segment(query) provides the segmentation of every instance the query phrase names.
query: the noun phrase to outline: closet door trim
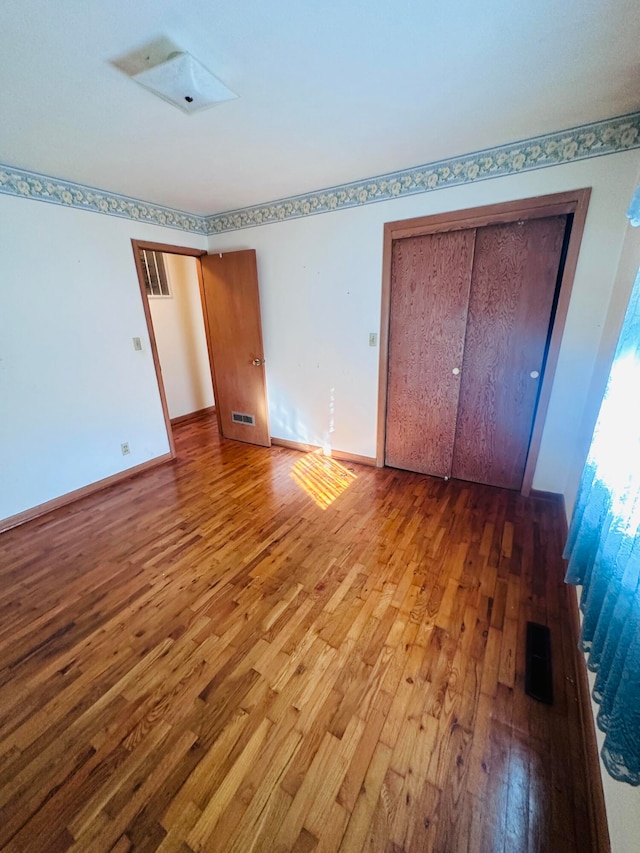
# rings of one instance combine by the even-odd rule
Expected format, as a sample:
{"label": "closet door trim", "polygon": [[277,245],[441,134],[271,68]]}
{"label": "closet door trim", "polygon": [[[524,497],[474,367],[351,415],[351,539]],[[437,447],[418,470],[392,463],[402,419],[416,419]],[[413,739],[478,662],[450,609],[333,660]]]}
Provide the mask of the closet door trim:
{"label": "closet door trim", "polygon": [[388,386],[391,267],[394,240],[429,234],[566,214],[574,215],[571,228],[544,373],[534,420],[521,493],[527,496],[531,489],[536,464],[570,299],[591,190],[585,188],[572,191],[405,220],[386,223],[384,227],[381,315],[379,365],[378,423],[376,462],[378,467],[384,466]]}

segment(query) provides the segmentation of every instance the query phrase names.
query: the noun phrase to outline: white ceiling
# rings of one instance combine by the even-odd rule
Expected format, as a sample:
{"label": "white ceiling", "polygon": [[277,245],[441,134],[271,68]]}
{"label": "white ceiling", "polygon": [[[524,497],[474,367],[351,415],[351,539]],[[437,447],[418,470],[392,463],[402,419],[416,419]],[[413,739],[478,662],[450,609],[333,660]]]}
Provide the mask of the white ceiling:
{"label": "white ceiling", "polygon": [[[2,0],[0,7],[0,162],[201,214],[219,212],[399,169],[640,109],[640,11],[637,0],[460,0],[450,3],[427,0],[253,0]],[[186,115],[145,91],[113,63],[128,68],[137,49],[165,40],[192,54],[241,97],[198,114]]]}

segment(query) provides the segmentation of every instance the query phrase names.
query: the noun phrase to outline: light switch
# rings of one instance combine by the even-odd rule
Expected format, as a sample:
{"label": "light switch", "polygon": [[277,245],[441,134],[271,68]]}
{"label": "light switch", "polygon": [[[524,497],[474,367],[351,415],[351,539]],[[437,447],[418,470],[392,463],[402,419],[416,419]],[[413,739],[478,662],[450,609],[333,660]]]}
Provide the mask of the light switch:
{"label": "light switch", "polygon": [[143,347],[142,345],[141,338],[139,337],[133,337],[133,342],[134,350],[137,351],[142,351]]}
{"label": "light switch", "polygon": [[375,347],[377,346],[377,342],[378,336],[376,332],[372,332],[370,333],[369,334],[369,346],[371,347]]}

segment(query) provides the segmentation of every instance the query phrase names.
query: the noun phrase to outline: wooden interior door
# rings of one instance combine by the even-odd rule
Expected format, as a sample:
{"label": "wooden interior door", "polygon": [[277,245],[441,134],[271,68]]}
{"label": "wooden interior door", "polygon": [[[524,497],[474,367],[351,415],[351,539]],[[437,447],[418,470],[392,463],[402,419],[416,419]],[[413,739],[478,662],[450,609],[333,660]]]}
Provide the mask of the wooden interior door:
{"label": "wooden interior door", "polygon": [[459,392],[459,372],[461,368],[473,258],[475,231],[471,229],[394,240],[392,254],[388,387],[385,456],[385,465],[438,476],[450,476]]}
{"label": "wooden interior door", "polygon": [[544,361],[566,224],[566,215],[482,227],[477,230],[453,460],[452,477],[514,489],[521,489]]}
{"label": "wooden interior door", "polygon": [[254,249],[201,256],[204,318],[215,390],[216,403],[221,431],[224,437],[270,447],[270,438],[256,258]]}

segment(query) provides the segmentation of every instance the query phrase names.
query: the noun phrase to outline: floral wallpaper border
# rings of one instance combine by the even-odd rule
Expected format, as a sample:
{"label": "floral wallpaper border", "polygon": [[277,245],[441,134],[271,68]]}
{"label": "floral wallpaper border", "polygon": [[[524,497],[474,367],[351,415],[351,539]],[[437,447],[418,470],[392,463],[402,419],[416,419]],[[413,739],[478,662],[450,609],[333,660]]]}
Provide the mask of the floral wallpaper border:
{"label": "floral wallpaper border", "polygon": [[210,235],[352,207],[518,173],[629,150],[640,147],[640,112],[630,114],[477,152],[342,185],[332,188],[206,217],[207,231]]}
{"label": "floral wallpaper border", "polygon": [[206,235],[213,235],[382,201],[600,156],[640,148],[640,112],[637,112],[469,154],[272,202],[208,216],[192,214],[121,195],[11,167],[0,165],[0,193],[37,200]]}
{"label": "floral wallpaper border", "polygon": [[205,217],[146,202],[138,199],[97,189],[77,183],[58,179],[36,173],[0,165],[0,193],[57,204],[77,209],[90,211],[172,228],[183,231],[206,234],[206,224]]}

